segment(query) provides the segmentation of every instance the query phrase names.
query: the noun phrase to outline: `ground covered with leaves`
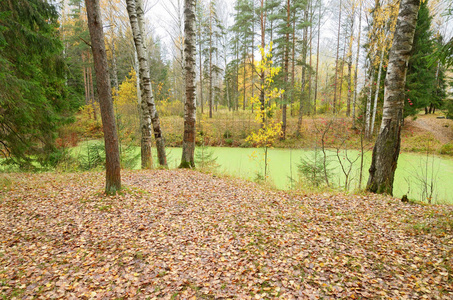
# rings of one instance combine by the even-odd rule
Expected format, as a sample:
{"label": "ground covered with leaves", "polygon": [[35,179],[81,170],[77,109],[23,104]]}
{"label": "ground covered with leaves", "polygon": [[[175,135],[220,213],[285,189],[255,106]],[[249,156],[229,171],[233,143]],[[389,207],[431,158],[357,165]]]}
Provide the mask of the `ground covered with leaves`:
{"label": "ground covered with leaves", "polygon": [[453,206],[427,206],[405,203],[393,198],[370,195],[307,195],[269,190],[245,181],[221,178],[188,170],[159,171],[123,172],[124,191],[120,195],[108,197],[103,195],[103,173],[54,174],[1,174],[0,197],[0,294],[5,298],[123,299],[128,298],[216,299],[223,298],[254,299],[281,298],[285,299],[354,298],[402,299],[407,298],[453,299]]}

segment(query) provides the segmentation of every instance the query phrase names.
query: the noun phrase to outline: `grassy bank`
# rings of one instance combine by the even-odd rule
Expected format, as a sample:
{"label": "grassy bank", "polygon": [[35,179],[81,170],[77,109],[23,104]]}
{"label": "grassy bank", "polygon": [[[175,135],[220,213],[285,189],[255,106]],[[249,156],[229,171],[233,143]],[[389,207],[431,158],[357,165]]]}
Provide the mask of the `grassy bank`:
{"label": "grassy bank", "polygon": [[[353,129],[352,119],[345,117],[334,117],[326,115],[307,116],[303,118],[300,133],[297,132],[298,117],[288,114],[287,140],[278,140],[275,144],[275,148],[313,149],[324,144],[325,148],[336,149],[342,148],[370,150],[374,144],[375,138],[365,139],[360,129],[361,124],[357,124]],[[250,110],[241,110],[233,112],[226,109],[221,109],[214,113],[211,119],[205,114],[197,114],[197,144],[202,145],[226,147],[254,147],[246,139],[251,133],[259,128]],[[411,117],[406,119],[402,132],[402,141],[401,150],[405,152],[434,152],[440,154],[452,155],[453,144],[441,140],[430,131],[415,127]],[[102,134],[100,122],[90,119],[90,114],[80,113],[77,123],[64,129],[61,133],[60,144],[72,147],[80,141],[101,138]],[[183,116],[162,116],[161,122],[167,145],[171,147],[177,147],[182,145],[183,126]],[[131,144],[138,146],[140,134],[138,126],[139,122],[135,115],[119,115],[118,119],[120,140],[124,146]],[[276,111],[276,121],[280,121],[281,112]],[[453,120],[443,120],[447,126],[451,123],[453,129]],[[375,133],[380,126],[376,125]]]}

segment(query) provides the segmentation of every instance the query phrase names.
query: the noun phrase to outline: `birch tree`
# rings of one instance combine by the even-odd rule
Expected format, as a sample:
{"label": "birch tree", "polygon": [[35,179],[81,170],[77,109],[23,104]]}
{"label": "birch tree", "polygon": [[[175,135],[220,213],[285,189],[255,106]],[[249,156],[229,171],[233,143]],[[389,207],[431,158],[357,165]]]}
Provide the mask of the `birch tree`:
{"label": "birch tree", "polygon": [[195,0],[185,0],[184,17],[185,15],[184,24],[184,31],[185,35],[184,44],[185,74],[185,82],[186,94],[184,110],[184,130],[182,156],[180,168],[186,168],[195,167],[194,159],[194,155],[196,131],[196,109],[195,86],[195,16]]}
{"label": "birch tree", "polygon": [[417,15],[420,5],[420,0],[402,0],[400,4],[399,12],[392,46],[390,50],[388,67],[385,81],[384,96],[384,105],[383,116],[379,134],[373,150],[371,165],[369,171],[370,175],[366,189],[371,192],[378,193],[383,193],[392,195],[393,189],[394,176],[397,165],[400,149],[404,102],[405,97],[404,92],[407,68],[407,64],[410,57],[413,42],[417,19]]}
{"label": "birch tree", "polygon": [[360,3],[358,12],[359,14],[358,35],[357,40],[357,44],[356,57],[354,75],[354,93],[352,102],[352,118],[353,126],[351,127],[355,128],[356,116],[357,91],[358,85],[357,78],[358,80],[358,70],[360,51],[361,39],[361,35],[362,13],[362,8],[363,0],[359,0],[359,4]]}
{"label": "birch tree", "polygon": [[146,118],[151,118],[152,125],[155,139],[159,164],[162,166],[167,166],[167,160],[165,150],[165,144],[158,114],[155,106],[151,83],[149,66],[146,55],[146,47],[143,38],[143,9],[140,0],[127,0],[126,3],[135,45],[139,62],[139,69],[140,85],[142,101],[142,110],[144,114],[144,123],[147,123]]}

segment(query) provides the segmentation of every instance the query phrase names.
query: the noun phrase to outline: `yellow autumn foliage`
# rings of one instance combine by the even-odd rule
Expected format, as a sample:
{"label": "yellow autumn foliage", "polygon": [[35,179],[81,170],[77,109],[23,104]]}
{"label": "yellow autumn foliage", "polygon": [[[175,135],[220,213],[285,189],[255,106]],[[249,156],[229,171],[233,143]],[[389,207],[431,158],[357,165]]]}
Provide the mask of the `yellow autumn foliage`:
{"label": "yellow autumn foliage", "polygon": [[[271,147],[275,141],[276,137],[280,135],[281,131],[281,122],[276,122],[273,117],[277,108],[275,103],[261,107],[259,96],[258,94],[250,99],[251,104],[261,108],[255,111],[255,121],[260,124],[260,129],[250,134],[246,140],[254,144],[258,147]],[[280,72],[281,68],[273,66],[272,55],[272,43],[264,49],[260,47],[260,51],[262,59],[256,65],[256,70],[258,74],[265,73],[264,83],[261,85],[261,89],[265,91],[264,99],[264,103],[271,103],[271,99],[279,98],[284,92],[284,90],[276,88],[271,88],[274,81],[274,77]]]}

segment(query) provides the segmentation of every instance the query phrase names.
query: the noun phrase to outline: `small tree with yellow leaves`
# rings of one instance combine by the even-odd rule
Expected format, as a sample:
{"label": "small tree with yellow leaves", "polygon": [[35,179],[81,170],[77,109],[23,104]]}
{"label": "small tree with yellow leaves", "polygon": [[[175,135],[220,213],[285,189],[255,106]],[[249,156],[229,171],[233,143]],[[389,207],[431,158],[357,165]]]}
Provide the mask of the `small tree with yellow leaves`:
{"label": "small tree with yellow leaves", "polygon": [[273,146],[276,139],[281,133],[281,122],[276,122],[273,117],[277,107],[275,102],[270,101],[279,97],[284,93],[284,90],[271,87],[274,81],[273,79],[279,72],[281,68],[273,66],[272,55],[272,42],[265,48],[259,47],[261,55],[261,61],[257,62],[255,67],[256,71],[261,77],[261,81],[260,94],[257,95],[251,98],[252,105],[257,105],[260,109],[255,110],[255,121],[260,124],[260,129],[250,134],[246,140],[263,149],[264,160],[264,181],[267,177],[268,163],[268,149]]}

